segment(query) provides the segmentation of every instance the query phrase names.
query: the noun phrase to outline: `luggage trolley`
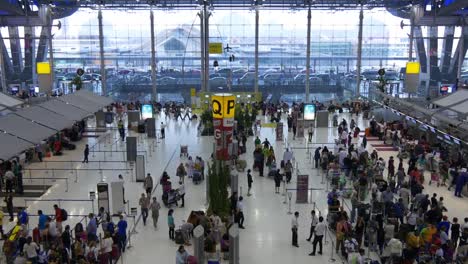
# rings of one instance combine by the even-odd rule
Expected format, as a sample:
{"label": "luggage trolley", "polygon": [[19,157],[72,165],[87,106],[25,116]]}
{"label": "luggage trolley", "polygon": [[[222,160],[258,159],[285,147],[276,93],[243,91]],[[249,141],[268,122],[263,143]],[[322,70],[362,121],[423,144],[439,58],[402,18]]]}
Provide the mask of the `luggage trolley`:
{"label": "luggage trolley", "polygon": [[180,148],[180,157],[184,157],[188,158],[188,145],[181,145]]}

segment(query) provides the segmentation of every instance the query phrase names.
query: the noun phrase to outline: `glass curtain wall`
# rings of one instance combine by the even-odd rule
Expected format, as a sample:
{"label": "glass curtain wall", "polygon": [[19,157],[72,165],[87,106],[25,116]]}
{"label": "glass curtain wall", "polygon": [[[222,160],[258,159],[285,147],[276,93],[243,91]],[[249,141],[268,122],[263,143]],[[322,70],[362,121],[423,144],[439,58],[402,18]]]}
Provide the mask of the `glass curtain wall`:
{"label": "glass curtain wall", "polygon": [[[304,99],[306,55],[307,10],[260,10],[259,47],[259,88],[264,95],[271,94],[274,98],[291,101]],[[355,91],[359,16],[359,10],[339,11],[312,10],[311,51],[311,76],[310,83],[311,99],[326,100],[341,97],[348,98]],[[149,99],[151,91],[151,67],[150,10],[131,11],[103,10],[104,49],[107,87],[109,94],[124,100]],[[157,66],[157,83],[160,100],[184,100],[180,94],[190,88],[200,89],[201,52],[199,10],[159,10],[154,10]],[[253,91],[255,77],[254,68],[255,12],[248,10],[212,10],[210,20],[210,42],[220,42],[230,49],[219,55],[210,54],[210,88],[214,91],[220,87],[233,91]],[[83,9],[61,20],[62,28],[53,27],[53,47],[57,86],[65,88],[76,75],[76,68],[85,68],[84,87],[99,92],[100,86],[100,73],[98,10]],[[399,73],[408,58],[409,41],[408,37],[409,27],[400,28],[401,19],[382,9],[364,10],[362,57],[362,78],[364,87],[374,80],[378,69],[382,67],[387,70],[389,78],[401,84]],[[19,49],[10,43],[11,32],[4,26],[1,31],[6,46],[8,83],[33,83],[34,75],[27,73],[33,71],[30,52],[33,47],[37,54],[41,49],[40,44],[41,28],[36,26],[32,44],[26,40],[24,27],[18,27]],[[461,29],[456,27],[452,56],[454,55]],[[442,55],[442,40],[439,38],[438,55]],[[440,26],[438,36],[443,38],[444,28]],[[48,53],[46,49],[42,60],[48,61]],[[468,79],[465,67],[461,78]],[[427,37],[427,28],[423,27],[423,37]],[[215,69],[213,64],[216,59],[219,66]],[[412,55],[417,58],[416,47]]]}

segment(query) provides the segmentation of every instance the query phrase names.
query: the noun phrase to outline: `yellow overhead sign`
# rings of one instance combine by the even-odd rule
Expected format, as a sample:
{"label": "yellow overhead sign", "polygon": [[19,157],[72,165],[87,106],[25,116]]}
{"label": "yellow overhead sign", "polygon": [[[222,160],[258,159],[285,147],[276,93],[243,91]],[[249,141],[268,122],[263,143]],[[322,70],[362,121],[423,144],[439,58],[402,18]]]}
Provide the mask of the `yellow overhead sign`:
{"label": "yellow overhead sign", "polygon": [[407,62],[406,65],[406,74],[419,74],[420,72],[420,63],[418,62]]}
{"label": "yellow overhead sign", "polygon": [[223,52],[223,50],[222,43],[209,43],[209,54],[222,54]]}
{"label": "yellow overhead sign", "polygon": [[212,107],[213,117],[216,118],[234,118],[236,97],[234,95],[230,94],[216,94],[212,96]]}
{"label": "yellow overhead sign", "polygon": [[36,65],[37,74],[51,74],[51,68],[49,62],[38,62]]}
{"label": "yellow overhead sign", "polygon": [[196,95],[196,89],[195,88],[191,88],[190,91],[190,93],[191,97],[195,97]]}

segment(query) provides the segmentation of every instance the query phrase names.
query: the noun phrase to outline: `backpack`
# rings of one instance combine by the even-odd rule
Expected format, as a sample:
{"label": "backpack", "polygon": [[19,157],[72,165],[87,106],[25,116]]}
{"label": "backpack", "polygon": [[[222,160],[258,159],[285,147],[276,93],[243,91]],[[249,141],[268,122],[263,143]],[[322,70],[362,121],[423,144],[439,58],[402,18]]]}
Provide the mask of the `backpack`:
{"label": "backpack", "polygon": [[61,209],[61,211],[62,221],[66,221],[68,218],[68,214],[66,210],[65,209]]}

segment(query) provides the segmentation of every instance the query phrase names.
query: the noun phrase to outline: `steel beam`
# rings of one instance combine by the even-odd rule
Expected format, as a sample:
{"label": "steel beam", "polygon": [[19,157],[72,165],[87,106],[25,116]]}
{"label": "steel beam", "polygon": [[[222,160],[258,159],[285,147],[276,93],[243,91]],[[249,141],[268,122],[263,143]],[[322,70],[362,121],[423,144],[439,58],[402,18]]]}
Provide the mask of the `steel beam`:
{"label": "steel beam", "polygon": [[154,14],[152,9],[150,12],[150,20],[151,40],[151,71],[152,91],[152,100],[155,101],[157,100],[157,88],[156,77],[157,77],[156,70],[157,72],[156,65],[156,44],[155,39],[154,18]]}
{"label": "steel beam", "polygon": [[307,35],[306,62],[306,70],[305,91],[305,97],[306,95],[305,102],[309,104],[310,96],[310,70],[311,44],[311,7],[309,2],[309,4],[307,18]]}
{"label": "steel beam", "polygon": [[101,83],[101,93],[104,97],[105,96],[107,95],[107,91],[106,89],[107,85],[106,80],[106,71],[105,66],[104,49],[104,45],[103,24],[103,20],[102,11],[103,10],[99,9],[98,14],[99,38],[100,53],[99,51],[100,58],[100,63]]}
{"label": "steel beam", "polygon": [[364,19],[363,12],[363,8],[362,5],[360,10],[359,17],[359,26],[358,37],[357,58],[357,65],[356,74],[357,72],[356,82],[357,86],[356,87],[356,92],[355,96],[358,97],[360,96],[360,91],[361,75],[362,55],[362,51],[363,31],[363,17]]}
{"label": "steel beam", "polygon": [[5,93],[7,93],[7,86],[6,75],[7,75],[6,71],[4,53],[5,49],[3,40],[0,34],[0,39],[1,43],[0,48],[0,83],[2,88],[2,92]]}
{"label": "steel beam", "polygon": [[11,56],[13,64],[13,67],[15,74],[19,74],[22,72],[23,66],[23,60],[21,46],[19,36],[19,32],[18,27],[8,27],[9,37]]}
{"label": "steel beam", "polygon": [[255,51],[254,55],[255,63],[255,73],[254,88],[254,92],[256,92],[257,93],[259,89],[259,8],[260,7],[256,6],[255,13]]}
{"label": "steel beam", "polygon": [[442,54],[439,67],[442,75],[443,76],[447,75],[450,65],[451,58],[452,54],[454,38],[454,34],[455,28],[454,26],[447,26],[445,28],[442,47]]}
{"label": "steel beam", "polygon": [[456,49],[454,53],[453,58],[451,61],[449,70],[448,72],[453,74],[453,79],[457,76],[460,69],[459,65],[462,65],[460,59],[461,58],[463,59],[466,55],[468,49],[468,45],[465,43],[468,43],[468,27],[464,26],[462,29],[459,41]]}
{"label": "steel beam", "polygon": [[467,50],[465,46],[467,46],[465,42],[466,40],[464,36],[467,36],[468,34],[465,34],[466,32],[465,31],[466,27],[464,24],[462,27],[462,34],[463,34],[459,41],[460,50],[459,51],[458,55],[459,55],[458,59],[457,78],[457,79],[459,83],[457,85],[462,82],[461,77],[461,72],[463,64],[463,63]]}
{"label": "steel beam", "polygon": [[427,61],[427,57],[425,47],[424,38],[423,40],[422,30],[420,26],[415,26],[414,31],[416,43],[416,46],[417,58],[420,63],[421,69],[421,73],[426,73],[428,72]]}

